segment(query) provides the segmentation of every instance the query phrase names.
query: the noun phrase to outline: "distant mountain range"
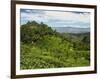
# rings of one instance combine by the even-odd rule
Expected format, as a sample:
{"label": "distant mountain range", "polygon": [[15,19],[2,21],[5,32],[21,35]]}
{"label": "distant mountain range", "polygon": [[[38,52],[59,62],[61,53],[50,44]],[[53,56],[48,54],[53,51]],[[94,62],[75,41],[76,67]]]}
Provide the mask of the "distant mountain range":
{"label": "distant mountain range", "polygon": [[51,27],[52,29],[58,31],[56,32],[65,33],[83,33],[90,32],[90,28],[84,28],[72,27]]}

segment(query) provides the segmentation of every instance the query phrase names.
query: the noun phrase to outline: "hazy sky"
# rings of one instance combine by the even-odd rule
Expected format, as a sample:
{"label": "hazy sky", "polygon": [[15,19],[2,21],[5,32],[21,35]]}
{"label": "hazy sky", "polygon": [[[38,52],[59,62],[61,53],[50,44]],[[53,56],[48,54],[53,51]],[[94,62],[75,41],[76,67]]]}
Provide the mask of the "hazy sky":
{"label": "hazy sky", "polygon": [[43,22],[47,24],[52,27],[80,27],[85,28],[90,27],[90,13],[88,12],[79,12],[65,11],[60,11],[46,10],[32,9],[22,9],[20,10],[21,14],[21,24],[24,24],[28,22],[26,21],[30,21],[34,20],[38,22],[38,23]]}

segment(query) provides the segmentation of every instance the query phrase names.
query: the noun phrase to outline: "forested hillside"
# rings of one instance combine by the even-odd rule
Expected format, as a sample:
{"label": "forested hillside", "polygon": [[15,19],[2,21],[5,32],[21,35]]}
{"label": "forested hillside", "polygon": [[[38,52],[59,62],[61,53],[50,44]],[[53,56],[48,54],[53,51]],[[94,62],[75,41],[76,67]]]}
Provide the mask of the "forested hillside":
{"label": "forested hillside", "polygon": [[89,66],[90,64],[90,36],[89,32],[87,33],[60,33],[55,30],[52,30],[52,28],[42,22],[40,23],[35,22],[37,21],[33,21],[29,22],[25,23],[27,24],[21,25],[21,50],[20,61],[20,65],[21,69],[31,69],[48,68],[53,68],[70,67],[76,67]]}

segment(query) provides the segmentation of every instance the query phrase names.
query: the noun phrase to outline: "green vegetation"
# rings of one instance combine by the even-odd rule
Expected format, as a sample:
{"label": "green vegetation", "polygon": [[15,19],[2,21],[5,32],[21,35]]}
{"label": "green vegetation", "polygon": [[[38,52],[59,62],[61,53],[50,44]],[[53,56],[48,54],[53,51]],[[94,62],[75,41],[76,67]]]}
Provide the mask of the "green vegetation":
{"label": "green vegetation", "polygon": [[27,22],[26,24],[22,25],[21,26],[21,46],[20,65],[21,69],[31,69],[48,68],[71,67],[76,67],[89,66],[90,64],[90,38],[89,33],[80,33],[76,34],[68,33],[59,33],[55,31],[57,30],[52,30],[52,28],[45,24],[41,22],[40,24],[35,21],[31,21],[33,22]]}

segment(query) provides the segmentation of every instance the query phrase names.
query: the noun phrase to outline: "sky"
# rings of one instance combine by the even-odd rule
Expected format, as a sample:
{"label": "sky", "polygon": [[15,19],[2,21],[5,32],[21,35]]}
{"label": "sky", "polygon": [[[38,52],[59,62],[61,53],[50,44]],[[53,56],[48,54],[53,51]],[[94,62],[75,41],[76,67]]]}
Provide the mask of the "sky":
{"label": "sky", "polygon": [[35,9],[20,9],[20,13],[21,17],[20,16],[21,20],[21,25],[27,23],[29,21],[33,21],[34,20],[38,22],[38,23],[43,22],[51,27],[72,27],[85,28],[89,28],[90,26],[90,13],[88,12],[82,12],[68,11],[61,11],[49,10]]}

